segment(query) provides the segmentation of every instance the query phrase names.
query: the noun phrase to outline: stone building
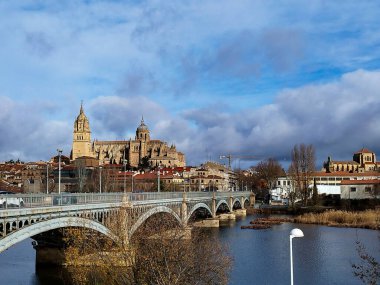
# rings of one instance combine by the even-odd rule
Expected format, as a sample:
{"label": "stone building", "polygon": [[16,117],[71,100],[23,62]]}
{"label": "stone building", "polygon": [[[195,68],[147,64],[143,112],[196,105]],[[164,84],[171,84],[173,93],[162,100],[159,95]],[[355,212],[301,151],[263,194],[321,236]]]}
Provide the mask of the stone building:
{"label": "stone building", "polygon": [[116,141],[101,141],[95,140],[91,143],[91,134],[89,121],[84,112],[82,104],[80,112],[74,123],[73,142],[71,156],[72,161],[83,156],[92,157],[98,159],[100,164],[123,164],[124,159],[130,167],[137,167],[148,164],[151,167],[159,166],[168,167],[180,167],[185,166],[185,155],[177,151],[174,145],[168,146],[168,143],[158,140],[152,140],[150,137],[150,132],[143,119],[137,129],[135,139]]}
{"label": "stone building", "polygon": [[331,157],[328,157],[327,163],[326,161],[323,166],[323,171],[328,173],[339,172],[361,173],[371,171],[375,171],[380,169],[380,162],[376,162],[376,154],[373,152],[363,147],[362,149],[355,153],[354,153],[352,161],[333,161]]}

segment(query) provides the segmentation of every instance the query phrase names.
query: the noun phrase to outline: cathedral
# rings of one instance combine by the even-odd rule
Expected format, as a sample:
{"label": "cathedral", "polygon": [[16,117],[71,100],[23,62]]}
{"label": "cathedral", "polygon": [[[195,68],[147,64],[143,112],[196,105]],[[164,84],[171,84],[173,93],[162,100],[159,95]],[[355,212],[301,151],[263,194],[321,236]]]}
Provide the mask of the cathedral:
{"label": "cathedral", "polygon": [[95,140],[91,143],[91,134],[89,121],[84,112],[82,104],[80,110],[74,124],[73,140],[71,158],[73,160],[83,156],[95,158],[99,160],[100,165],[107,164],[123,164],[123,160],[132,167],[138,167],[142,164],[147,163],[152,167],[158,166],[167,167],[181,167],[185,166],[185,155],[177,150],[173,144],[169,147],[167,143],[159,140],[151,140],[149,130],[142,117],[141,124],[137,127],[135,139],[119,141],[101,141]]}
{"label": "cathedral", "polygon": [[380,163],[376,159],[376,154],[372,151],[371,151],[366,148],[362,148],[362,149],[354,153],[352,161],[333,161],[329,155],[327,162],[324,162],[323,169],[321,169],[328,173],[332,173],[338,171],[345,171],[353,173],[361,173],[373,171],[380,171]]}

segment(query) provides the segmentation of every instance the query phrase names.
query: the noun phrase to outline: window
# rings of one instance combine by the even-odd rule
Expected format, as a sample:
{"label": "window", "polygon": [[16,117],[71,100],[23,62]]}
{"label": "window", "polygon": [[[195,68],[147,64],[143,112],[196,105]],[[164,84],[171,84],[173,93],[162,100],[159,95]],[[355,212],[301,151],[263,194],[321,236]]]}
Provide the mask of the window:
{"label": "window", "polygon": [[290,186],[290,181],[287,181],[287,185]]}
{"label": "window", "polygon": [[356,192],[356,187],[351,187],[350,190],[350,192]]}
{"label": "window", "polygon": [[372,189],[370,186],[366,186],[368,187],[365,187],[365,191],[366,193],[370,193]]}
{"label": "window", "polygon": [[278,181],[278,186],[282,185],[281,184],[281,181]]}

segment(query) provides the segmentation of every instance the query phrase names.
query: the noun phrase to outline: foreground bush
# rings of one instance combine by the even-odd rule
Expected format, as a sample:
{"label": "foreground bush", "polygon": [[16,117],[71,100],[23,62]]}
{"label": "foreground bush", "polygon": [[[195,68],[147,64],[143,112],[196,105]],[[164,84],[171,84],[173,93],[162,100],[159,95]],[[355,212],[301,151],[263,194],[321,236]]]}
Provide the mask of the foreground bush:
{"label": "foreground bush", "polygon": [[67,247],[66,251],[67,269],[72,275],[74,284],[95,284],[174,285],[191,285],[195,284],[204,285],[218,285],[228,284],[229,274],[232,261],[227,248],[220,243],[217,236],[200,231],[194,230],[191,236],[179,226],[178,222],[163,214],[157,214],[146,221],[127,243],[125,234],[127,230],[123,225],[124,217],[113,219],[108,226],[115,235],[116,241],[106,238],[100,234],[81,229],[74,229],[67,231],[66,236]]}

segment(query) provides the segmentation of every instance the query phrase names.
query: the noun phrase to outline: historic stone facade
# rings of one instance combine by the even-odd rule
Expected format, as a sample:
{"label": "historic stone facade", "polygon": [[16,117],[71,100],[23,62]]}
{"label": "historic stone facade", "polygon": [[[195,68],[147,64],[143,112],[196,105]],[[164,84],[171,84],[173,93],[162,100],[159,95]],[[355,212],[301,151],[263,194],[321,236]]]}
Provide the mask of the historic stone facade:
{"label": "historic stone facade", "polygon": [[339,171],[344,171],[353,173],[357,172],[361,173],[371,171],[375,171],[380,169],[380,162],[376,162],[376,155],[373,151],[363,148],[355,153],[354,153],[352,161],[333,161],[329,156],[327,162],[324,163],[322,170],[328,172],[326,173],[331,173]]}
{"label": "historic stone facade", "polygon": [[71,157],[72,161],[83,156],[93,157],[99,159],[99,164],[122,164],[125,159],[127,164],[133,167],[137,167],[145,162],[152,167],[156,166],[169,167],[180,167],[185,166],[185,155],[177,151],[174,145],[168,146],[166,142],[150,139],[150,132],[143,119],[137,129],[135,139],[120,141],[100,141],[96,140],[91,143],[91,134],[89,122],[81,106],[79,114],[74,123],[73,142]]}

